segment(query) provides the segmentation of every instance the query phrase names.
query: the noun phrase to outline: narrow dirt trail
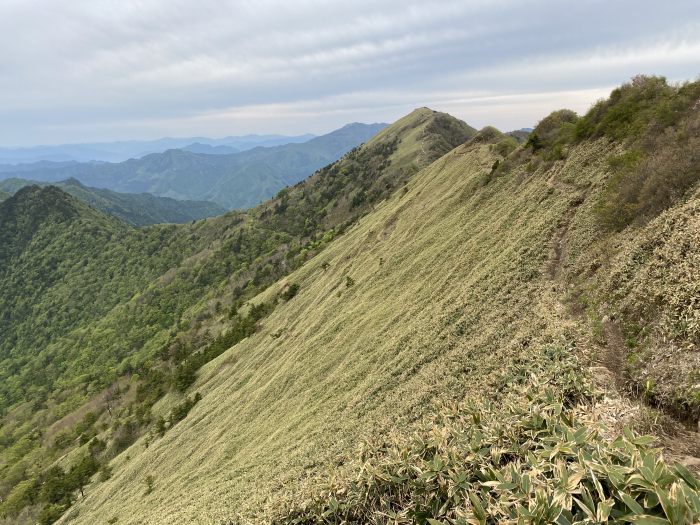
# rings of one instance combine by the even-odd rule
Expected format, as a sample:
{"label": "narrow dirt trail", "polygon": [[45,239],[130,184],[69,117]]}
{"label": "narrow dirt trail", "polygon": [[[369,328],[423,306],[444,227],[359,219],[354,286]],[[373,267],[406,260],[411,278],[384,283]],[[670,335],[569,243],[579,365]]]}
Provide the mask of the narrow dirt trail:
{"label": "narrow dirt trail", "polygon": [[628,380],[625,370],[624,365],[625,358],[628,352],[622,333],[618,325],[609,320],[603,320],[603,335],[605,343],[601,347],[601,351],[598,357],[600,364],[610,371],[613,375],[616,388],[620,394],[625,393]]}
{"label": "narrow dirt trail", "polygon": [[[547,264],[547,276],[558,292],[557,300],[560,308],[575,322],[583,328],[588,328],[589,321],[583,308],[576,300],[567,299],[569,284],[563,272],[563,268],[566,255],[568,236],[571,225],[580,207],[590,195],[589,191],[582,192],[574,186],[558,179],[556,171],[546,182],[556,191],[565,195],[570,195],[570,205],[560,220],[551,240],[552,251]],[[596,350],[593,367],[599,375],[604,375],[608,377],[607,384],[612,383],[619,394],[624,396],[627,380],[625,376],[624,361],[627,351],[621,331],[615,323],[606,319],[603,325],[604,343],[595,345]]]}
{"label": "narrow dirt trail", "polygon": [[550,281],[557,283],[560,279],[564,256],[564,252],[566,245],[566,238],[572,220],[580,203],[570,206],[566,212],[554,234],[551,242],[553,249],[553,253],[548,262],[547,267],[547,273]]}
{"label": "narrow dirt trail", "polygon": [[[677,461],[700,474],[700,434],[668,415],[653,409],[648,410],[642,399],[630,392],[629,383],[624,364],[628,351],[622,332],[614,320],[604,319],[602,323],[602,342],[588,335],[586,339],[587,346],[594,351],[591,371],[597,383],[611,394],[607,406],[603,409],[608,412],[606,419],[612,419],[619,426],[625,425],[640,417],[649,418],[646,431],[656,434],[669,460]],[[555,305],[558,310],[583,332],[590,334],[590,323],[582,306],[574,299],[567,298],[570,287],[565,275],[564,268],[569,230],[579,208],[585,201],[587,194],[579,195],[574,194],[569,207],[562,217],[552,237],[551,244],[551,253],[545,268],[545,275],[552,284]],[[570,194],[573,188],[550,179],[550,185],[560,192]]]}

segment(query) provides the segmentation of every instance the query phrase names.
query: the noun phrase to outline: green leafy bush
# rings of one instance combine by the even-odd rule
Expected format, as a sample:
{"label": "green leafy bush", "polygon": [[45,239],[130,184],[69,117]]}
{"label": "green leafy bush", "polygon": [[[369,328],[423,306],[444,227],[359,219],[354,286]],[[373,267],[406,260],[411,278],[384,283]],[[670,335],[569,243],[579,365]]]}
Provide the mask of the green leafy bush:
{"label": "green leafy bush", "polygon": [[301,286],[297,283],[290,283],[280,295],[286,301],[288,301],[295,297],[299,290]]}
{"label": "green leafy bush", "polygon": [[619,231],[631,224],[643,224],[683,198],[687,191],[700,182],[700,115],[693,109],[700,98],[700,82],[675,87],[667,85],[663,79],[654,77],[637,77],[632,82],[615,91],[609,100],[594,107],[585,118],[588,122],[584,127],[591,136],[603,134],[628,143],[630,148],[623,154],[610,159],[611,179],[598,204],[597,212],[600,223],[606,229]]}
{"label": "green leafy bush", "polygon": [[664,77],[638,75],[629,82],[612,91],[610,97],[595,104],[576,125],[576,135],[578,139],[607,137],[620,142],[636,140],[646,133],[651,124],[663,129],[677,120],[687,105],[686,97],[697,99],[698,85],[687,84],[679,88],[669,85]]}
{"label": "green leafy bush", "polygon": [[40,512],[38,517],[38,521],[39,525],[50,525],[59,519],[65,511],[67,507],[64,505],[55,504],[51,504],[42,508]]}
{"label": "green leafy bush", "polygon": [[198,392],[191,398],[187,397],[183,402],[177,405],[172,409],[169,420],[171,427],[178,422],[184,419],[190,411],[202,398],[201,394]]}
{"label": "green leafy bush", "polygon": [[308,499],[284,509],[273,518],[274,523],[296,524],[325,523],[462,524],[533,523],[583,524],[604,522],[690,525],[700,519],[700,482],[683,466],[668,467],[650,447],[654,438],[635,435],[629,431],[613,441],[606,440],[595,425],[585,424],[577,419],[577,407],[588,398],[590,389],[573,359],[555,351],[546,353],[548,362],[518,363],[504,375],[503,397],[495,402],[446,408],[436,420],[412,436],[396,438],[388,442],[367,443],[361,452],[359,472],[342,477]]}
{"label": "green leafy bush", "polygon": [[152,493],[155,486],[155,478],[151,475],[147,475],[145,479],[144,478],[144,483],[146,487],[144,495],[148,495]]}
{"label": "green leafy bush", "polygon": [[570,110],[563,109],[553,112],[542,120],[538,124],[529,136],[525,146],[530,148],[535,152],[541,152],[542,156],[544,160],[559,160],[566,157],[566,146],[570,144],[574,139],[575,135],[575,127],[578,120],[576,113]]}
{"label": "green leafy bush", "polygon": [[191,355],[178,365],[173,376],[173,384],[178,391],[184,392],[195,382],[197,370],[206,363],[217,357],[229,348],[256,332],[258,321],[271,313],[276,305],[276,301],[261,303],[252,305],[247,315],[236,315],[230,328],[221,334],[201,351]]}
{"label": "green leafy bush", "polygon": [[500,140],[494,145],[494,149],[496,153],[504,157],[508,156],[511,153],[519,146],[517,140],[512,137],[508,136]]}

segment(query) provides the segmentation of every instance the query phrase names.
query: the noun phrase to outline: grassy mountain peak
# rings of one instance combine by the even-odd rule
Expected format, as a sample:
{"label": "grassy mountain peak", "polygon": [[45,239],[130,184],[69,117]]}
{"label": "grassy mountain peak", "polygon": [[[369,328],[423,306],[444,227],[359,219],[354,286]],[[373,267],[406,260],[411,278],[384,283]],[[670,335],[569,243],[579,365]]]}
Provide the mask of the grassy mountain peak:
{"label": "grassy mountain peak", "polygon": [[465,123],[446,113],[438,112],[426,107],[416,109],[376,135],[367,145],[371,146],[377,143],[391,141],[400,136],[401,145],[393,160],[396,165],[403,167],[413,165],[417,167],[423,167],[448,152],[461,142],[465,141],[477,131]]}

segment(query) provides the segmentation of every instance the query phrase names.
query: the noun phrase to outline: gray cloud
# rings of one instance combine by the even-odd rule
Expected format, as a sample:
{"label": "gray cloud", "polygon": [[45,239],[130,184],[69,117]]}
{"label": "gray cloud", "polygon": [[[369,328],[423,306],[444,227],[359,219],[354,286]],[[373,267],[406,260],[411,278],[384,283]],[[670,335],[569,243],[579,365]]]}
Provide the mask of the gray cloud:
{"label": "gray cloud", "polygon": [[693,79],[700,71],[700,7],[696,0],[655,1],[637,0],[544,1],[482,0],[441,1],[195,0],[2,0],[0,16],[0,144],[13,145],[198,134],[217,135],[251,132],[323,132],[353,120],[393,120],[419,104],[447,110],[477,126],[492,123],[505,129],[529,125],[551,110],[566,105],[581,112],[610,88],[637,73],[661,73],[672,79]]}

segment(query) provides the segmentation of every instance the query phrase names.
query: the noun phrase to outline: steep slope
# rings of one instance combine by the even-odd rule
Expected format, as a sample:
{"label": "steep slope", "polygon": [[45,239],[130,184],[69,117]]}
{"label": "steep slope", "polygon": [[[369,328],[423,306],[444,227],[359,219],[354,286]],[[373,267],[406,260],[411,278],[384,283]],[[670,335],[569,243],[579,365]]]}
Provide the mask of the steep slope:
{"label": "steep slope", "polygon": [[[193,388],[204,396],[184,421],[147,447],[138,442],[129,453],[131,459],[118,458],[113,479],[98,486],[78,508],[77,523],[88,523],[98,516],[117,517],[123,523],[216,522],[237,514],[254,515],[272,494],[345,459],[345,454],[370,429],[377,433],[429,413],[438,399],[480,398],[497,388],[504,362],[522,357],[529,350],[521,342],[552,343],[565,334],[565,327],[549,326],[541,317],[550,309],[540,303],[540,270],[547,257],[554,226],[566,210],[569,196],[551,192],[544,177],[522,187],[515,178],[501,179],[481,190],[481,179],[496,159],[484,145],[450,152],[411,180],[408,192],[400,192],[288,279],[301,285],[298,295],[288,303],[277,306],[260,331],[214,361]],[[144,498],[142,478],[150,474],[155,477],[154,493]],[[281,289],[279,284],[258,300],[268,300]],[[594,161],[596,150],[583,158]]]}
{"label": "steep slope", "polygon": [[11,196],[8,192],[0,190],[0,201],[1,203],[4,199],[5,200]]}
{"label": "steep slope", "polygon": [[303,143],[293,143],[265,148],[261,147],[229,155],[209,155],[173,149],[116,164],[104,163],[77,164],[22,171],[22,175],[4,172],[3,178],[19,177],[46,182],[55,182],[73,177],[86,185],[127,193],[146,193],[184,200],[208,200],[230,209],[251,207],[272,196],[283,187],[300,181],[321,167],[336,160],[352,148],[364,142],[386,125],[380,124],[353,124]]}
{"label": "steep slope", "polygon": [[[688,219],[699,202],[693,190],[652,222],[617,233],[601,230],[595,210],[613,176],[609,160],[629,146],[604,137],[576,139],[557,152],[552,144],[520,149],[510,155],[507,171],[495,141],[480,135],[438,159],[411,179],[405,191],[396,192],[315,258],[250,302],[271,305],[292,284],[299,284],[298,294],[278,304],[257,331],[206,365],[189,391],[202,398],[174,428],[141,440],[114,461],[114,477],[93,487],[69,513],[71,523],[89,523],[106,518],[121,523],[221,523],[240,515],[249,518],[289,497],[295,502],[304,487],[314,492],[329,469],[350,477],[369,456],[357,454],[357,442],[368,435],[382,455],[392,431],[406,433],[440,410],[442,404],[465,400],[479,407],[454,416],[480,424],[479,411],[508,394],[507,404],[492,406],[483,418],[516,413],[527,431],[511,437],[507,423],[500,424],[502,451],[485,449],[492,466],[536,480],[541,497],[527,489],[522,501],[531,503],[532,519],[546,522],[584,512],[570,497],[539,503],[567,474],[556,470],[571,460],[586,465],[572,483],[574,495],[585,493],[583,506],[603,521],[630,513],[671,517],[683,511],[691,522],[699,513],[691,487],[700,487],[688,471],[667,469],[646,446],[650,440],[632,435],[612,445],[610,435],[621,422],[609,400],[599,396],[582,364],[595,364],[603,349],[568,291],[576,290],[571,266],[595,235],[613,246],[624,240],[649,255],[671,228],[681,237],[697,238],[697,222]],[[341,521],[340,509],[350,509],[359,521],[385,521],[391,511],[399,522],[420,521],[462,517],[484,522],[478,499],[439,507],[403,508],[423,489],[440,496],[450,481],[429,483],[443,475],[435,450],[443,451],[443,427],[435,427],[420,444],[403,445],[394,454],[405,458],[422,445],[426,461],[415,492],[398,492],[412,475],[410,462],[392,479],[379,468],[362,471],[356,482],[331,482],[334,492],[318,492],[328,521]],[[509,515],[491,490],[509,492],[522,484],[481,474],[463,482],[491,481],[487,512],[493,517]],[[373,512],[365,493],[355,488],[366,479],[387,489],[378,501],[396,501]],[[674,284],[646,272],[647,282],[664,287],[678,286],[685,296],[692,296],[696,280]],[[657,491],[634,488],[634,477],[655,476]],[[292,517],[311,524],[322,518],[301,505]],[[562,458],[560,463],[542,463],[523,452],[523,444],[532,445],[533,454]],[[180,400],[174,393],[153,408],[163,415]],[[674,313],[675,301],[658,303],[655,320]],[[540,138],[553,120],[564,131],[570,121],[557,114],[538,129]],[[697,326],[687,324],[683,339],[697,337]],[[458,449],[461,455],[480,453],[478,444]],[[529,468],[536,464],[554,473],[548,478]],[[664,500],[669,489],[674,495],[674,511]],[[613,264],[625,262],[627,255],[612,253]],[[531,397],[533,408],[517,397],[524,391]],[[696,259],[689,259],[691,276],[697,273]],[[596,427],[602,417],[608,424],[607,431]],[[690,491],[687,498],[679,492],[684,483]],[[601,383],[614,396],[615,385]],[[600,453],[600,464],[586,457]],[[635,300],[636,305],[649,304],[649,298]],[[521,408],[509,410],[513,398]],[[605,279],[607,263],[597,278]]]}
{"label": "steep slope", "polygon": [[[225,303],[239,300],[249,280],[253,288],[271,283],[276,278],[302,263],[307,255],[322,248],[321,238],[327,235],[331,238],[349,222],[366,211],[369,205],[356,207],[353,211],[328,224],[315,224],[319,217],[324,217],[318,200],[308,200],[303,190],[292,189],[291,194],[302,194],[296,207],[289,206],[273,216],[266,205],[246,215],[231,214],[189,226],[151,228],[138,232],[125,228],[128,240],[114,239],[121,246],[129,242],[144,242],[144,248],[123,248],[140,253],[139,257],[155,257],[160,274],[149,274],[151,279],[170,269],[167,276],[153,282],[151,292],[121,296],[125,303],[89,330],[110,333],[117,327],[123,327],[122,339],[105,340],[98,345],[104,356],[122,353],[119,349],[163,344],[161,338],[144,338],[144,330],[168,333],[188,308],[194,307],[207,293],[223,287],[217,294],[234,294],[225,298]],[[17,213],[32,216],[34,210],[41,212],[41,203],[25,203],[25,192],[18,192],[16,198],[5,203],[7,225],[19,221]],[[392,155],[390,151],[365,148],[369,156],[381,165],[379,171],[390,170]],[[161,267],[160,254],[156,256],[154,242],[166,253],[182,251],[178,262],[168,259],[170,266]],[[63,341],[54,351],[68,351],[85,338],[85,334],[80,332]],[[57,255],[72,260],[81,261],[85,254],[75,249],[61,251],[57,248]],[[42,264],[46,254],[30,252],[21,254],[32,264]],[[68,335],[48,324],[45,330],[53,335],[53,346]],[[21,354],[39,342],[35,340],[18,345],[14,352]],[[15,279],[18,269],[11,264],[4,269],[8,279]],[[353,154],[338,164],[347,168],[349,174],[353,169]],[[4,333],[2,344],[9,345],[15,338],[11,330]],[[428,119],[416,122],[416,126],[423,127],[432,121]],[[284,228],[275,223],[277,219],[292,227]],[[30,334],[36,338],[43,333],[43,328]],[[163,318],[153,327],[152,316]],[[303,222],[303,228],[296,228],[299,215]],[[114,286],[124,286],[118,275]],[[210,305],[205,303],[196,308],[208,310]],[[332,205],[330,196],[325,195],[325,204]],[[26,236],[30,240],[37,232],[31,231]],[[137,259],[134,264],[140,267],[145,262]],[[192,254],[199,254],[194,259],[186,259]],[[24,322],[31,323],[33,318],[27,317]],[[403,152],[403,147],[398,147],[395,152]],[[182,306],[173,309],[173,302]],[[114,264],[103,262],[110,268]],[[395,143],[401,134],[392,139]]]}
{"label": "steep slope", "polygon": [[[353,150],[329,170],[283,192],[278,198],[246,213],[234,213],[182,226],[161,226],[134,230],[120,223],[123,234],[114,237],[116,248],[96,231],[96,241],[85,245],[101,250],[94,262],[100,269],[93,268],[83,250],[63,238],[89,228],[89,221],[55,226],[55,244],[49,249],[62,264],[56,281],[51,270],[44,271],[49,282],[36,292],[26,283],[16,292],[33,312],[20,318],[10,315],[12,286],[2,313],[7,323],[0,335],[5,354],[1,409],[5,412],[0,431],[0,496],[8,501],[0,509],[10,515],[10,523],[31,523],[60,515],[71,500],[77,478],[68,469],[79,468],[82,473],[93,473],[156,423],[151,407],[168,391],[186,388],[195,378],[199,367],[225,349],[224,340],[215,336],[232,321],[246,334],[255,330],[255,320],[235,314],[243,302],[305,262],[374,206],[370,198],[350,207],[337,205],[353,201],[352,194],[360,190],[376,195],[386,195],[425,162],[422,152],[450,143],[453,148],[473,134],[471,128],[447,115],[420,111],[412,115],[413,127],[399,126],[383,140]],[[86,282],[108,280],[102,292],[93,297],[94,305],[66,298],[67,289],[83,290],[76,277],[81,271]],[[406,158],[405,150],[415,144],[406,135],[416,129],[423,140],[411,170],[394,166],[396,157]],[[27,266],[41,265],[47,250],[31,245],[20,251]],[[437,120],[454,120],[454,128],[463,130],[444,137],[426,131]],[[53,316],[61,304],[75,304],[69,322],[54,325]],[[13,260],[5,269],[4,280],[12,285],[24,269]],[[62,487],[61,491],[43,494],[48,478]],[[58,189],[53,188],[66,201],[88,208]],[[84,444],[92,439],[90,453],[86,460]],[[20,206],[30,216],[33,206]],[[8,222],[17,221],[15,214],[8,214]],[[56,470],[48,468],[58,459]],[[107,219],[93,209],[90,213]]]}
{"label": "steep slope", "polygon": [[[146,193],[138,194],[120,193],[109,190],[84,186],[75,179],[69,179],[51,184],[62,189],[71,195],[99,210],[116,217],[133,226],[143,226],[166,223],[183,223],[223,214],[226,210],[212,202],[206,201],[183,201],[162,197],[157,197]],[[13,193],[23,187],[36,184],[41,186],[49,184],[29,180],[12,178],[0,181],[0,188]]]}
{"label": "steep slope", "polygon": [[700,180],[700,115],[697,102],[700,98],[700,82],[670,85],[663,78],[639,76],[612,92],[610,98],[596,104],[585,116],[578,118],[571,112],[555,112],[538,124],[529,140],[534,155],[528,160],[530,168],[566,159],[569,148],[587,140],[610,140],[617,146],[606,158],[609,177],[581,206],[587,212],[576,214],[564,233],[560,252],[561,272],[569,282],[571,301],[578,311],[584,312],[603,347],[602,352],[623,388],[652,404],[663,408],[694,428],[700,416],[700,355],[698,349],[697,258],[697,223],[694,219],[694,193]]}

